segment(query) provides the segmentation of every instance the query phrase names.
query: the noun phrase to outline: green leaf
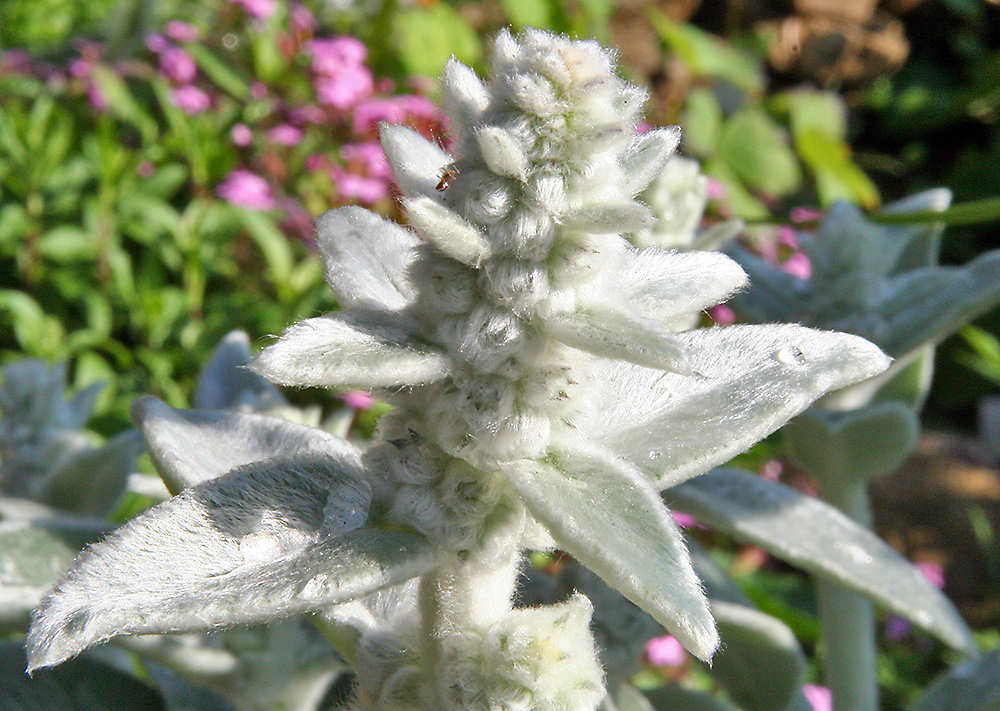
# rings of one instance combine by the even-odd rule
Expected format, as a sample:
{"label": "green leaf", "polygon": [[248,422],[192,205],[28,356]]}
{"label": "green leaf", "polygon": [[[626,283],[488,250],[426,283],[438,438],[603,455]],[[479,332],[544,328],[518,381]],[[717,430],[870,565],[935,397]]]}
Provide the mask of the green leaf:
{"label": "green leaf", "polygon": [[212,82],[225,91],[232,97],[243,100],[249,98],[250,94],[249,86],[242,76],[228,64],[216,55],[206,46],[198,43],[189,43],[184,45],[184,49],[190,54],[200,68]]}
{"label": "green leaf", "polygon": [[96,255],[96,246],[94,238],[79,227],[74,225],[59,225],[40,236],[35,243],[35,247],[39,255],[58,263],[64,264],[93,259]]}
{"label": "green leaf", "polygon": [[119,118],[135,126],[140,132],[145,143],[150,145],[156,142],[159,132],[156,122],[133,95],[126,83],[109,68],[98,64],[92,67],[92,76],[110,108]]}
{"label": "green leaf", "polygon": [[555,16],[553,5],[549,0],[500,0],[500,4],[512,26],[518,30],[528,27],[533,27],[543,29],[552,29]]}
{"label": "green leaf", "polygon": [[723,113],[720,103],[712,91],[704,88],[693,88],[686,97],[681,119],[683,130],[682,137],[684,148],[693,155],[703,158],[715,154],[723,123]]}
{"label": "green leaf", "polygon": [[812,408],[789,422],[783,430],[790,456],[797,465],[824,485],[839,488],[850,482],[864,481],[893,472],[913,453],[917,443],[920,429],[917,414],[910,406],[898,401],[889,400],[842,412],[832,412],[816,408]]}
{"label": "green leaf", "polygon": [[41,671],[30,677],[24,673],[27,663],[23,645],[15,642],[0,643],[0,706],[5,711],[166,711],[166,705],[157,692],[131,675],[89,658],[74,660],[56,669]]}
{"label": "green leaf", "polygon": [[566,451],[554,452],[546,461],[522,460],[502,468],[508,480],[536,518],[549,529],[558,545],[583,563],[675,635],[684,646],[701,659],[709,660],[719,642],[706,600],[695,575],[680,532],[654,490],[640,472],[607,451],[575,442],[565,444]]}
{"label": "green leaf", "polygon": [[787,487],[735,469],[716,469],[664,492],[668,505],[689,513],[707,525],[759,546],[789,563],[860,594],[891,612],[904,616],[951,647],[966,654],[976,655],[977,649],[968,627],[946,597],[915,567],[871,532],[827,504]]}
{"label": "green leaf", "polygon": [[869,220],[882,224],[916,224],[928,222],[941,222],[952,225],[976,224],[996,221],[1000,220],[1000,197],[992,197],[958,204],[942,211],[932,210],[904,213],[872,213],[867,216]]}
{"label": "green leaf", "polygon": [[675,23],[658,10],[650,10],[647,15],[662,40],[675,51],[690,71],[697,76],[724,80],[749,93],[760,94],[764,89],[764,74],[760,62],[752,56],[690,24]]}
{"label": "green leaf", "polygon": [[833,138],[817,130],[811,129],[799,132],[795,136],[795,146],[800,156],[814,173],[821,204],[826,207],[838,200],[847,200],[867,208],[876,207],[880,201],[879,191],[873,182],[850,158],[850,148],[846,142]]}
{"label": "green leaf", "polygon": [[0,313],[6,311],[13,325],[14,333],[22,349],[35,356],[46,357],[56,357],[61,354],[66,332],[57,318],[46,315],[40,305],[28,295],[16,290],[0,290]]}
{"label": "green leaf", "polygon": [[1000,708],[1000,649],[996,649],[982,657],[962,664],[941,675],[921,698],[908,707],[908,711],[995,711]]}
{"label": "green leaf", "polygon": [[808,662],[794,635],[784,623],[773,617],[746,606],[713,600],[712,609],[720,634],[720,651],[713,659],[710,674],[725,690],[730,698],[746,711],[773,711],[786,709],[799,693]]}
{"label": "green leaf", "polygon": [[257,623],[334,604],[419,575],[437,562],[437,551],[425,537],[401,531],[387,531],[365,526],[372,492],[358,473],[325,456],[297,456],[248,465],[194,487],[136,517],[82,554],[38,609],[28,634],[29,670],[56,664],[116,635],[201,631],[234,624]]}
{"label": "green leaf", "polygon": [[772,197],[781,197],[797,189],[802,179],[797,159],[782,128],[763,109],[750,105],[736,112],[724,123],[718,146],[718,155],[745,184]]}
{"label": "green leaf", "polygon": [[238,210],[239,217],[247,231],[263,254],[269,279],[281,293],[286,289],[294,263],[294,258],[290,242],[275,222],[273,217],[259,210]]}
{"label": "green leaf", "polygon": [[411,6],[399,9],[394,13],[392,30],[406,73],[434,77],[440,76],[446,62],[453,56],[469,65],[479,60],[482,55],[482,46],[474,30],[455,9],[444,3],[436,3],[428,7]]}

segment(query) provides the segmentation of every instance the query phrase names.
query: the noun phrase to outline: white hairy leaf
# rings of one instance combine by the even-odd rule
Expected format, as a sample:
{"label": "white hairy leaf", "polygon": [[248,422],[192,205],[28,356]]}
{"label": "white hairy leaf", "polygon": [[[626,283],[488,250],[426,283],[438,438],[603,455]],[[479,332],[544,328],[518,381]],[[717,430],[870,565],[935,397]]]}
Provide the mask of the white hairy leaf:
{"label": "white hairy leaf", "polygon": [[642,203],[632,201],[620,204],[590,204],[560,216],[558,221],[565,227],[600,234],[618,234],[638,231],[653,224],[656,218],[652,211]]}
{"label": "white hairy leaf", "polygon": [[684,346],[675,334],[664,326],[632,316],[622,311],[596,308],[560,313],[546,320],[546,331],[554,338],[573,347],[610,358],[617,358],[640,365],[672,372],[690,374],[691,370]]}
{"label": "white hairy leaf", "polygon": [[640,250],[629,249],[613,256],[608,267],[594,282],[581,290],[583,299],[619,303],[650,318],[671,322],[723,302],[747,284],[746,274],[736,262],[723,254],[712,252],[673,252],[653,248]]}
{"label": "white hairy leaf", "polygon": [[593,400],[576,422],[577,427],[638,466],[663,489],[721,464],[780,427],[822,395],[878,374],[891,362],[877,347],[859,337],[789,325],[718,327],[677,334],[695,375],[687,376],[607,360],[595,364],[589,395]]}
{"label": "white hairy leaf", "polygon": [[407,273],[413,261],[415,249],[420,242],[418,235],[394,222],[386,220],[371,211],[356,207],[347,207],[329,211],[319,218],[316,226],[317,244],[324,260],[327,281],[342,308],[356,308],[391,311],[400,311],[407,307],[414,299],[414,291]]}
{"label": "white hairy leaf", "polygon": [[526,154],[515,137],[508,131],[498,126],[484,126],[476,131],[475,136],[482,156],[490,170],[499,175],[515,178],[524,182],[527,175],[528,165],[528,159]]}
{"label": "white hairy leaf", "polygon": [[536,518],[549,529],[558,545],[586,565],[674,634],[688,650],[703,660],[710,659],[719,641],[714,623],[679,530],[647,479],[641,473],[608,452],[574,441],[545,461],[524,460],[506,465],[503,472]]}
{"label": "white hairy leaf", "polygon": [[358,388],[393,387],[431,382],[440,379],[448,372],[449,362],[444,354],[414,336],[411,325],[403,319],[386,312],[362,311],[348,311],[303,320],[288,328],[276,343],[264,349],[253,362],[252,367],[270,380],[284,385]]}
{"label": "white hairy leaf", "polygon": [[360,471],[360,453],[357,447],[340,438],[316,428],[296,424],[280,418],[257,414],[208,410],[176,410],[150,395],[134,400],[131,410],[132,419],[141,431],[153,461],[172,493],[222,475],[237,467],[277,457],[312,454],[329,456],[346,469]]}
{"label": "white hairy leaf", "polygon": [[478,228],[455,212],[441,205],[429,197],[417,197],[403,200],[404,207],[411,222],[431,243],[448,256],[464,264],[478,266],[489,254],[489,244]]}
{"label": "white hairy leaf", "polygon": [[968,654],[976,654],[976,645],[967,626],[948,599],[914,566],[870,531],[828,504],[790,488],[735,469],[715,470],[664,492],[664,497],[670,506],[689,513],[705,524],[759,546],[779,558],[867,597],[879,606],[909,619],[953,648]]}
{"label": "white hairy leaf", "polygon": [[626,180],[623,191],[626,195],[633,196],[645,189],[661,172],[680,142],[680,130],[678,126],[661,129],[651,130],[637,136],[622,158],[622,167]]}
{"label": "white hairy leaf", "polygon": [[256,623],[341,602],[418,575],[435,562],[433,546],[420,535],[365,527],[371,493],[367,483],[326,457],[312,455],[249,465],[191,488],[130,521],[104,541],[87,548],[36,612],[28,637],[30,669],[53,665],[116,635],[196,631],[243,623]]}
{"label": "white hairy leaf", "polygon": [[403,194],[409,197],[437,195],[436,187],[443,169],[452,162],[452,157],[435,143],[425,138],[414,130],[404,126],[383,124],[380,131],[381,146],[393,171],[393,175]]}
{"label": "white hairy leaf", "polygon": [[473,70],[452,57],[446,64],[441,81],[444,107],[454,125],[455,131],[462,131],[479,122],[488,105],[490,97],[485,86]]}

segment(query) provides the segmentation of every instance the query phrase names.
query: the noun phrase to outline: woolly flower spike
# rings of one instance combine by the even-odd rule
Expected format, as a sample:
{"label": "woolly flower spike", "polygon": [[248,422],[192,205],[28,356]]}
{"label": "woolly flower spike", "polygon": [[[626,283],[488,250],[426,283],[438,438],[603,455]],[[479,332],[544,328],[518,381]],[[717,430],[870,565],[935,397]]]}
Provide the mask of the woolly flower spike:
{"label": "woolly flower spike", "polygon": [[[206,627],[319,608],[359,667],[356,709],[495,709],[490,698],[503,698],[504,708],[594,710],[605,692],[587,628],[590,606],[578,599],[544,611],[514,611],[512,601],[522,546],[558,544],[631,599],[702,659],[710,658],[718,642],[714,624],[680,533],[657,491],[726,461],[803,410],[818,396],[883,371],[889,359],[862,338],[789,326],[735,328],[676,333],[671,324],[729,297],[747,282],[744,272],[724,255],[633,248],[621,235],[648,228],[655,215],[634,197],[664,168],[678,140],[674,129],[635,134],[646,94],[615,76],[611,54],[594,44],[529,30],[518,39],[503,31],[494,45],[492,78],[487,84],[455,61],[446,68],[442,91],[457,131],[454,156],[402,126],[384,126],[381,137],[414,231],[355,207],[332,211],[318,221],[318,239],[329,283],[344,311],[297,323],[255,360],[255,370],[282,384],[364,389],[395,405],[373,443],[360,454],[261,416],[175,413],[146,404],[135,413],[155,457],[176,481],[200,482],[83,556],[39,612],[29,640],[32,667],[50,665],[115,634],[191,628],[198,613]],[[150,590],[169,602],[163,619],[127,580],[156,578],[157,547],[192,547],[204,540],[180,579],[172,570]],[[358,612],[385,604],[381,589],[419,575],[419,605],[413,586],[391,597],[404,615]],[[217,437],[230,470],[170,449],[206,452]],[[277,447],[276,457],[263,462],[254,432]],[[241,593],[257,611],[251,614],[237,604]],[[199,584],[210,598],[197,612]],[[240,510],[240,487],[252,493]]]}

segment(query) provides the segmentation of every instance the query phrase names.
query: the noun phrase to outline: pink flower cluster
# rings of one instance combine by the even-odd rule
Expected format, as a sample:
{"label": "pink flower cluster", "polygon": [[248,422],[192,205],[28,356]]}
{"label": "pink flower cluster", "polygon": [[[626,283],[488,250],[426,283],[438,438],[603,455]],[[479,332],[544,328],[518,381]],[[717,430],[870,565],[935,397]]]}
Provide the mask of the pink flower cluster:
{"label": "pink flower cluster", "polygon": [[312,69],[315,75],[314,85],[318,98],[321,103],[343,110],[349,109],[371,95],[374,89],[374,81],[371,73],[364,64],[367,54],[367,48],[357,39],[350,37],[335,37],[327,39],[315,39],[309,43],[308,50],[312,58]]}
{"label": "pink flower cluster", "polygon": [[196,62],[188,51],[171,43],[170,39],[186,42],[197,38],[198,34],[193,26],[177,21],[168,24],[166,29],[167,37],[157,34],[150,35],[146,40],[147,47],[158,56],[158,67],[160,72],[172,85],[171,98],[178,107],[190,114],[197,114],[207,111],[212,105],[211,95],[193,83],[197,77],[198,69]]}

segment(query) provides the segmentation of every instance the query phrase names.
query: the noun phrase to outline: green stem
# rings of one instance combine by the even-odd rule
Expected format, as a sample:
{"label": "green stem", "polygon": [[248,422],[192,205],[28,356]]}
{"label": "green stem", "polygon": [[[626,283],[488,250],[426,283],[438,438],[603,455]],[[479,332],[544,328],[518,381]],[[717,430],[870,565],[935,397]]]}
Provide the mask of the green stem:
{"label": "green stem", "polygon": [[[822,662],[825,682],[832,694],[834,711],[877,711],[879,707],[879,693],[876,671],[877,654],[874,607],[869,600],[834,583],[820,579],[817,584],[820,621],[822,625],[825,650]],[[828,488],[820,492],[821,498],[839,509],[860,524],[871,527],[871,514],[865,481],[853,481],[835,490]]]}

